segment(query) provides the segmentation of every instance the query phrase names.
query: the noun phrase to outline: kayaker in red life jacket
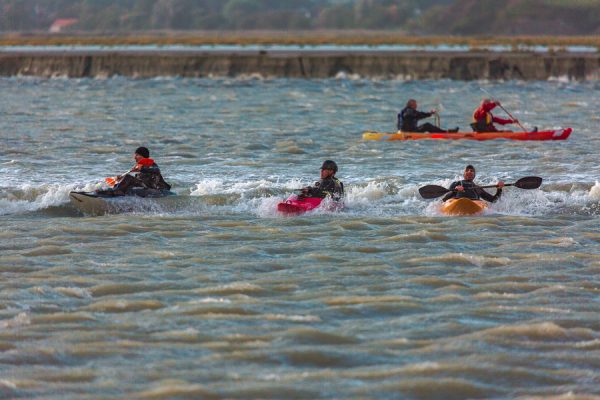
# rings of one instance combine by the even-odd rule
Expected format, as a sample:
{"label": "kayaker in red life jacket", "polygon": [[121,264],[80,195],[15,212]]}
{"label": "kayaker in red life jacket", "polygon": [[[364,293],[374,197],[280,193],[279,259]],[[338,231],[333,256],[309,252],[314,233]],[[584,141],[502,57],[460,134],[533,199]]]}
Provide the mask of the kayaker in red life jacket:
{"label": "kayaker in red life jacket", "polygon": [[[127,174],[117,177],[117,183],[112,190],[97,191],[97,193],[106,195],[121,196],[129,194],[136,189],[145,189],[149,191],[157,191],[170,190],[171,186],[166,182],[162,176],[159,168],[153,159],[149,158],[150,154],[149,150],[145,147],[138,147],[135,151],[134,155],[135,165]],[[137,173],[137,176],[130,175],[130,173]]]}
{"label": "kayaker in red life jacket", "polygon": [[338,170],[337,164],[331,160],[327,160],[322,163],[320,178],[322,178],[313,185],[315,186],[309,186],[302,189],[301,194],[302,197],[312,197],[325,198],[329,196],[335,201],[341,201],[344,195],[343,183],[334,176]]}
{"label": "kayaker in red life jacket", "polygon": [[464,180],[453,182],[448,189],[453,191],[449,193],[443,198],[444,202],[452,198],[468,198],[472,200],[478,200],[482,199],[489,202],[496,202],[501,196],[504,183],[502,180],[497,183],[497,190],[495,195],[490,194],[473,182],[476,174],[475,169],[472,165],[467,165],[463,174]]}
{"label": "kayaker in red life jacket", "polygon": [[500,105],[500,101],[493,101],[485,97],[478,108],[474,112],[471,126],[474,132],[501,132],[494,126],[494,122],[503,125],[517,123],[519,122],[515,119],[505,119],[493,116],[491,110]]}
{"label": "kayaker in red life jacket", "polygon": [[454,129],[446,131],[437,126],[430,123],[425,123],[421,125],[418,125],[418,120],[430,117],[436,113],[436,110],[432,110],[428,112],[417,111],[417,103],[415,99],[411,99],[407,102],[406,106],[397,116],[398,120],[397,125],[398,130],[404,132],[424,132],[435,133],[458,132],[459,128],[457,127]]}

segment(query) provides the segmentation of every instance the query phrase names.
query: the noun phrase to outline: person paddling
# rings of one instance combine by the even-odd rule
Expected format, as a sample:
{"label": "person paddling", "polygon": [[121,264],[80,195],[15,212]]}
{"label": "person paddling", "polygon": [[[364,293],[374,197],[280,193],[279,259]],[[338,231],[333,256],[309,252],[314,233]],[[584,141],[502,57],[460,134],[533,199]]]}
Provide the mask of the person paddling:
{"label": "person paddling", "polygon": [[488,98],[484,98],[477,109],[474,112],[471,126],[474,132],[501,132],[494,126],[494,122],[502,125],[513,124],[517,124],[520,122],[516,119],[505,119],[493,116],[491,110],[497,106],[501,106],[500,101],[493,101]]}
{"label": "person paddling", "polygon": [[[132,169],[125,174],[116,178],[117,183],[112,189],[106,190],[100,190],[96,193],[106,195],[121,196],[131,194],[146,194],[146,192],[157,191],[170,190],[171,186],[164,179],[157,164],[151,159],[149,150],[145,147],[139,147],[135,150],[134,159],[136,163]],[[137,176],[129,175],[136,172]]]}
{"label": "person paddling", "polygon": [[397,127],[399,131],[406,132],[426,132],[435,133],[458,132],[459,128],[458,127],[452,130],[444,130],[437,126],[430,123],[425,123],[421,125],[417,125],[419,120],[430,117],[436,113],[436,110],[432,110],[428,112],[417,111],[417,101],[411,98],[407,103],[405,108],[398,114],[398,118]]}
{"label": "person paddling", "polygon": [[443,199],[444,202],[453,198],[468,198],[472,200],[478,200],[482,199],[489,202],[496,202],[501,196],[504,185],[504,181],[500,181],[496,184],[497,188],[496,194],[492,195],[474,183],[474,179],[476,174],[475,169],[472,165],[467,165],[464,171],[463,180],[454,182],[450,185],[449,190],[451,190]]}
{"label": "person paddling", "polygon": [[309,186],[302,189],[301,194],[302,197],[314,197],[323,198],[330,197],[335,201],[341,201],[344,195],[344,190],[343,183],[338,179],[335,176],[338,170],[337,164],[331,160],[327,160],[322,163],[320,178],[322,178],[313,185],[315,186]]}

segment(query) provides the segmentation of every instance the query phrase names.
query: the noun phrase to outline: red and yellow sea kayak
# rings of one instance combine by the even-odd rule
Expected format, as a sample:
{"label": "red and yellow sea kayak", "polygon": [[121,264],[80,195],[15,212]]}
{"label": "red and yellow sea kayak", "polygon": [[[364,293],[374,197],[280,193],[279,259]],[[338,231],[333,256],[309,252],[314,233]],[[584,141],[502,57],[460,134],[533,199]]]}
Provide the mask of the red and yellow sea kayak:
{"label": "red and yellow sea kayak", "polygon": [[466,198],[455,198],[448,200],[441,205],[441,212],[446,215],[459,216],[464,215],[476,215],[482,213],[487,207],[487,203],[481,200],[473,200]]}
{"label": "red and yellow sea kayak", "polygon": [[369,131],[363,133],[363,140],[389,141],[402,140],[430,140],[434,139],[457,140],[461,139],[466,140],[488,140],[499,139],[522,140],[535,140],[539,141],[546,140],[566,140],[572,132],[572,128],[565,128],[556,130],[532,132],[484,132],[480,133],[472,132],[440,133],[417,133],[407,132],[387,133],[373,132]]}

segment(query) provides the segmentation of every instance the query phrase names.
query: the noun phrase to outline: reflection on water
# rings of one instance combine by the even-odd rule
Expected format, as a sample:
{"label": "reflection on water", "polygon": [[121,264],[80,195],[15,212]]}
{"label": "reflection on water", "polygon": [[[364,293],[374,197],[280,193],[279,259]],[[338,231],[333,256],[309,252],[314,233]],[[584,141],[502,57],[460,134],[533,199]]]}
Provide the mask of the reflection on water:
{"label": "reflection on water", "polygon": [[[504,398],[526,396],[598,395],[598,294],[600,186],[597,182],[596,136],[598,84],[558,82],[523,83],[362,81],[125,79],[93,80],[45,80],[13,78],[0,80],[1,93],[0,212],[0,361],[3,371],[0,392],[2,398],[372,398]],[[444,126],[465,126],[482,93],[479,85],[494,93],[527,126],[575,128],[566,142],[362,142],[362,130],[393,130],[396,115],[408,98],[417,98],[422,109],[440,108]],[[92,190],[106,177],[128,170],[135,147],[146,144],[180,197],[172,205],[98,217],[84,216],[67,203],[69,190]],[[479,218],[450,218],[439,215],[436,202],[419,200],[417,189],[426,184],[448,185],[468,163],[476,164],[480,183],[509,182],[530,174],[545,178],[541,190],[506,189],[503,198]],[[316,211],[300,217],[282,218],[274,212],[277,201],[318,178],[321,161],[335,158],[347,190],[347,209],[335,213]]]}

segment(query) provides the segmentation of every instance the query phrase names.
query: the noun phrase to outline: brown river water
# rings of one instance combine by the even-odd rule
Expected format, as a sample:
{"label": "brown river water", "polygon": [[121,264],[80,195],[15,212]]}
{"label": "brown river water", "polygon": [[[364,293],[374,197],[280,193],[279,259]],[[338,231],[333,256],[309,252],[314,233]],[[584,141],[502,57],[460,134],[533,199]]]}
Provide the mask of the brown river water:
{"label": "brown river water", "polygon": [[[319,81],[243,79],[136,79],[78,80],[1,79],[0,138],[0,399],[212,399],[371,398],[392,399],[543,398],[600,398],[600,185],[598,181],[598,83],[532,82],[377,81],[343,78]],[[421,109],[440,108],[443,126],[465,126],[481,95],[480,86],[495,94],[528,127],[575,129],[568,141],[540,142],[487,141],[362,142],[363,130],[394,131],[396,114],[410,96],[419,99]],[[166,205],[140,200],[122,212],[99,216],[83,215],[69,203],[68,191],[97,189],[104,178],[129,169],[134,148],[146,144],[178,196]],[[480,216],[459,218],[440,215],[438,202],[421,200],[416,189],[426,184],[449,185],[469,162],[478,167],[477,181],[485,185],[532,175],[544,177],[540,190],[506,189],[502,199]],[[318,211],[295,217],[278,216],[274,206],[298,188],[317,180],[323,159],[336,159],[347,193],[344,211]]]}

